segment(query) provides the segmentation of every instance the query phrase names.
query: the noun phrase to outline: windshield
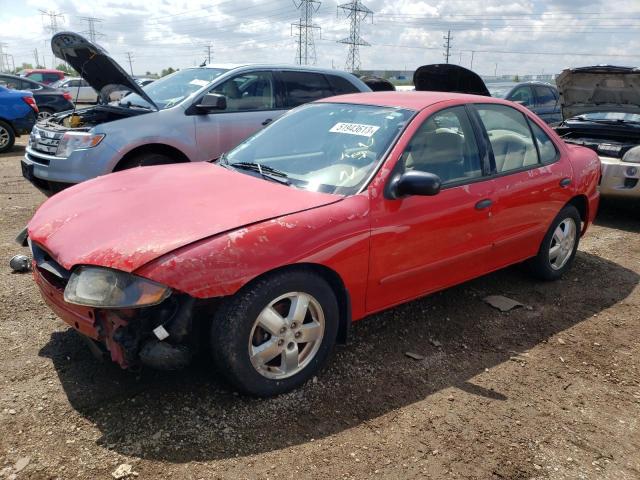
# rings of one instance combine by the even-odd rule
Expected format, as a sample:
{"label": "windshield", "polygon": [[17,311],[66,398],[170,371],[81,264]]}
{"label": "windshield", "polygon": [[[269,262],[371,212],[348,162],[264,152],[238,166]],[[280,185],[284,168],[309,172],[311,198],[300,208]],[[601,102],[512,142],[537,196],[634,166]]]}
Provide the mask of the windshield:
{"label": "windshield", "polygon": [[[145,92],[156,104],[161,109],[166,109],[172,107],[202,88],[208,85],[218,76],[227,71],[226,69],[214,68],[193,68],[179,71],[155,81],[142,88]],[[126,106],[129,102],[133,105],[148,106],[148,102],[137,94],[131,93],[125,97],[125,99],[119,104]]]}
{"label": "windshield", "polygon": [[640,123],[640,114],[623,112],[610,112],[595,112],[582,114],[577,116],[581,119],[587,120],[598,121],[607,121],[618,122],[618,121],[634,123]]}
{"label": "windshield", "polygon": [[[356,193],[367,181],[389,147],[415,112],[410,110],[388,107],[346,104],[322,103],[302,106],[242,143],[228,154],[222,162],[239,168],[248,164],[260,164],[260,172],[268,170],[275,171],[293,186],[313,191],[348,195]],[[255,174],[253,170],[245,173]]]}

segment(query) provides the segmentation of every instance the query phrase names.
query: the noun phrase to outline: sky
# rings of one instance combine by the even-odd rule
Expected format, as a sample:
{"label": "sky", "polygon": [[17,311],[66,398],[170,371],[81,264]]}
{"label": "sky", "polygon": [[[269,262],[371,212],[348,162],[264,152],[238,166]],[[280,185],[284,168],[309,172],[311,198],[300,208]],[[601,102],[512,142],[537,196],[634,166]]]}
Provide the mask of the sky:
{"label": "sky", "polygon": [[[470,68],[473,56],[473,70],[483,75],[514,75],[559,73],[563,68],[597,64],[640,65],[640,0],[431,0],[363,0],[373,14],[362,20],[360,35],[370,46],[360,46],[361,69],[412,70],[421,65],[444,62],[444,37],[449,29],[452,37],[450,62]],[[129,71],[127,52],[131,53],[134,74],[154,73],[168,67],[183,68],[200,64],[207,57],[206,46],[211,45],[213,62],[226,63],[260,62],[265,63],[296,63],[296,39],[291,24],[299,20],[300,12],[292,0],[72,0],[0,0],[0,44],[17,64],[35,62],[35,48],[48,67],[61,63],[51,54],[49,20],[41,11],[61,13],[57,20],[59,29],[86,33],[89,25],[81,18],[89,16],[101,19],[94,27],[101,35],[95,40]],[[317,65],[345,69],[348,47],[336,41],[350,36],[349,20],[337,6],[351,0],[315,2],[314,24],[320,27],[314,34]]]}

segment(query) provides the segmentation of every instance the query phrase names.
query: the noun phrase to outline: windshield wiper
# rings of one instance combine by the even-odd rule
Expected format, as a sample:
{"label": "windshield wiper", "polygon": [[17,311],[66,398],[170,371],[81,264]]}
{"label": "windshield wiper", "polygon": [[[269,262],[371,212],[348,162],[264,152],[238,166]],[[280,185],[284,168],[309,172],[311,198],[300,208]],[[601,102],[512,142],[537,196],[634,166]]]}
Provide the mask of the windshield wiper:
{"label": "windshield wiper", "polygon": [[118,105],[122,107],[132,108],[130,107],[138,108],[155,111],[152,107],[143,105],[135,104],[134,104],[130,102],[119,102]]}
{"label": "windshield wiper", "polygon": [[269,166],[254,162],[246,162],[228,163],[223,154],[220,159],[221,163],[224,162],[224,164],[234,168],[247,170],[259,173],[263,178],[275,181],[287,185],[291,184],[286,173]]}

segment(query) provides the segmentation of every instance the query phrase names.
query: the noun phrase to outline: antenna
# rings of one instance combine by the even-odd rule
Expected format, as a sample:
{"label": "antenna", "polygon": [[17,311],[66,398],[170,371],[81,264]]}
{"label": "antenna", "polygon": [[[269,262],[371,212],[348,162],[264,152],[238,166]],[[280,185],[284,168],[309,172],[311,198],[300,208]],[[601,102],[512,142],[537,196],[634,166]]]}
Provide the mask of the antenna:
{"label": "antenna", "polygon": [[300,65],[316,64],[317,59],[316,56],[314,34],[315,29],[320,31],[320,27],[313,23],[313,14],[319,10],[321,2],[317,0],[293,0],[293,3],[300,12],[300,20],[296,23],[291,23],[293,36],[293,29],[297,29],[297,40],[296,63]]}
{"label": "antenna", "polygon": [[360,31],[361,21],[371,16],[373,23],[373,11],[367,7],[359,0],[352,0],[351,2],[345,3],[338,6],[338,10],[342,9],[346,16],[350,21],[350,34],[348,38],[337,41],[338,43],[349,44],[349,51],[347,56],[346,65],[347,70],[354,72],[360,69],[360,59],[359,46],[371,46],[360,35]]}

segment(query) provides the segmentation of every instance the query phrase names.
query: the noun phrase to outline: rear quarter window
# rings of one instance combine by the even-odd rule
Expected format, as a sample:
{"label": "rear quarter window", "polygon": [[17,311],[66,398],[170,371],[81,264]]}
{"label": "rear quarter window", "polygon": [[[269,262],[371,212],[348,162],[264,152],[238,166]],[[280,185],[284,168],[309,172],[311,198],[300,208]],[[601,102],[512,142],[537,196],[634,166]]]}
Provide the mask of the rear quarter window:
{"label": "rear quarter window", "polygon": [[323,98],[328,97],[333,95],[333,91],[329,83],[322,73],[306,72],[284,71],[281,75],[287,94],[287,107],[291,108]]}
{"label": "rear quarter window", "polygon": [[342,77],[334,75],[325,75],[330,84],[333,91],[334,95],[340,95],[345,94],[356,93],[361,92],[353,83],[346,79]]}

